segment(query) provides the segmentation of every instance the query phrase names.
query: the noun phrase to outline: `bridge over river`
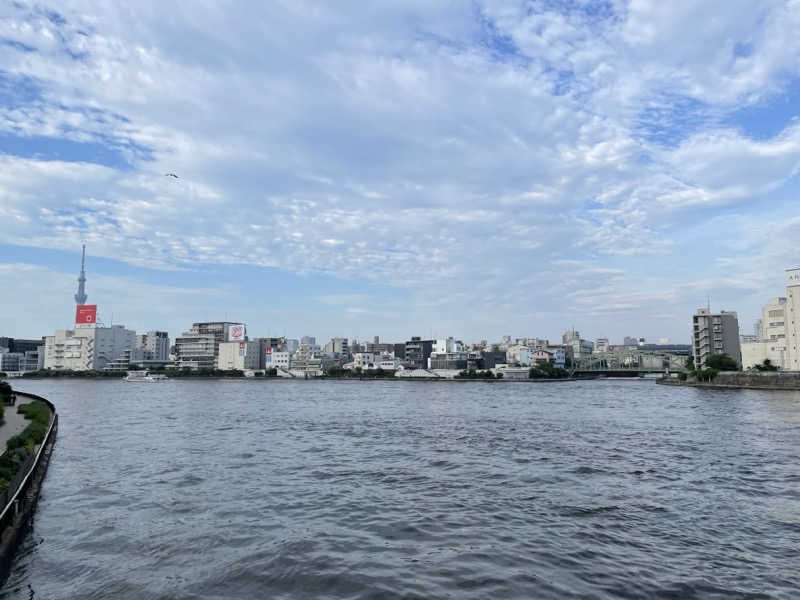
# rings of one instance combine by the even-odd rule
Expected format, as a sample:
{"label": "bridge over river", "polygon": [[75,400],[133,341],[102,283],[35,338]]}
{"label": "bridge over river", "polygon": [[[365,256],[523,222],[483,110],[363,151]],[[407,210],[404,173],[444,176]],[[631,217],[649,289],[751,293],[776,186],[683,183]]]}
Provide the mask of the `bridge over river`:
{"label": "bridge over river", "polygon": [[581,376],[634,377],[651,376],[685,372],[688,353],[661,352],[632,350],[622,353],[610,353],[598,354],[574,360],[569,370],[572,375]]}

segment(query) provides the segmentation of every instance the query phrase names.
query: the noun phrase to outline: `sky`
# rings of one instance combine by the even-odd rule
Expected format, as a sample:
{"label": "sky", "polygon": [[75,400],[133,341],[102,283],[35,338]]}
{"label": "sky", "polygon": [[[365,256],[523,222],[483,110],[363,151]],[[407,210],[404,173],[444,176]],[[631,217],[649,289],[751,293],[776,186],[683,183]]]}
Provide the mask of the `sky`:
{"label": "sky", "polygon": [[741,331],[749,334],[763,304],[784,292],[784,270],[800,264],[800,60],[800,0],[706,2],[617,0],[315,2],[310,0],[137,2],[58,1],[0,3],[0,336],[36,337],[72,326],[81,244],[87,244],[87,294],[103,322],[180,334],[198,320],[245,321],[250,334],[404,340],[413,335],[497,340],[503,335],[558,338],[572,326],[588,339],[631,335],[688,344],[691,315],[700,306],[739,311]]}

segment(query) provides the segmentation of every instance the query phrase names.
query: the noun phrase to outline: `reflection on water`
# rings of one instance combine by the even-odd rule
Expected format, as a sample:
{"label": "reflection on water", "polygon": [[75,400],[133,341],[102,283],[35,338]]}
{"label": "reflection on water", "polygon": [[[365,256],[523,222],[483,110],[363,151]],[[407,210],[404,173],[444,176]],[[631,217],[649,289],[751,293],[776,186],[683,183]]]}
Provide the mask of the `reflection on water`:
{"label": "reflection on water", "polygon": [[1,598],[217,599],[222,598],[407,598],[720,597],[791,597],[798,590],[797,558],[800,524],[800,393],[705,390],[663,387],[644,381],[604,381],[561,384],[358,382],[179,381],[154,385],[107,381],[23,381],[18,386],[56,401],[61,418],[59,437],[31,532]]}

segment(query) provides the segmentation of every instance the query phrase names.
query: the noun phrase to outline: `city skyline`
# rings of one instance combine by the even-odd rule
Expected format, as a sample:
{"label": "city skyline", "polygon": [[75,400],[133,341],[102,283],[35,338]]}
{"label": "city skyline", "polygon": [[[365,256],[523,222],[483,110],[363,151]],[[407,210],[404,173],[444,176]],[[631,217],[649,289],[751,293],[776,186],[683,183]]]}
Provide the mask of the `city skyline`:
{"label": "city skyline", "polygon": [[0,334],[27,339],[72,326],[81,244],[87,244],[86,291],[104,322],[177,335],[196,321],[238,320],[256,335],[400,339],[454,335],[466,342],[509,335],[556,339],[572,325],[588,339],[635,336],[689,343],[687,317],[711,298],[712,309],[737,311],[742,331],[750,331],[766,298],[782,294],[784,271],[800,263],[793,246],[800,237],[797,174],[800,157],[800,69],[794,32],[800,17],[787,2],[735,3],[722,10],[645,2],[595,5],[590,9],[515,3],[386,4],[378,8],[288,6],[184,11],[142,2],[124,9],[64,1],[54,10],[16,5],[0,8],[0,107],[0,276],[7,291],[0,314]]}

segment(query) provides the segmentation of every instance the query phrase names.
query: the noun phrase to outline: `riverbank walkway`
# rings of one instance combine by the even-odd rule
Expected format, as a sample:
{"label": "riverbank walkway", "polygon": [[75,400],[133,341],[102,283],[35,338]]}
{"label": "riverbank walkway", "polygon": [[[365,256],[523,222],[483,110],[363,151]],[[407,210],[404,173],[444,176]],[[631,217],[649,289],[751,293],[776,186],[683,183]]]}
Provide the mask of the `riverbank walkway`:
{"label": "riverbank walkway", "polygon": [[4,410],[5,423],[0,428],[0,454],[5,451],[7,441],[12,437],[22,432],[31,422],[26,419],[24,415],[17,412],[18,406],[31,402],[31,399],[23,399],[18,395],[16,405],[4,406]]}

